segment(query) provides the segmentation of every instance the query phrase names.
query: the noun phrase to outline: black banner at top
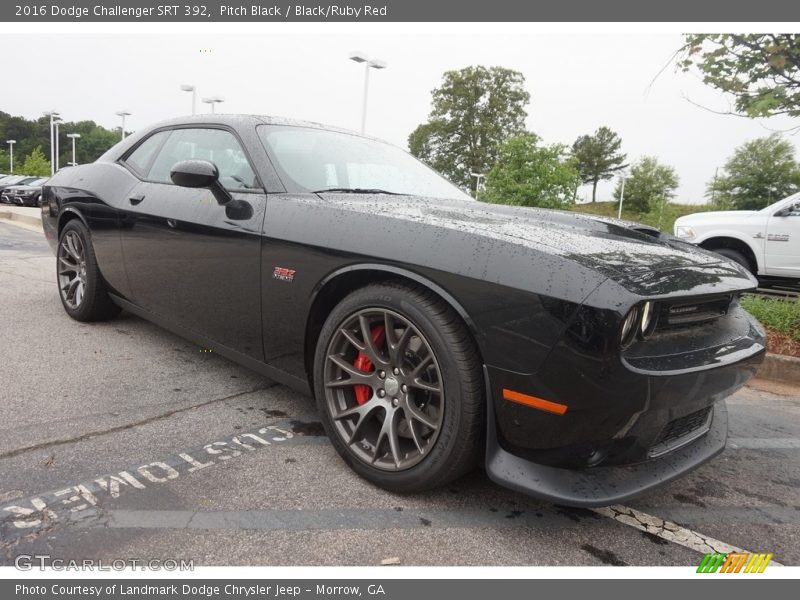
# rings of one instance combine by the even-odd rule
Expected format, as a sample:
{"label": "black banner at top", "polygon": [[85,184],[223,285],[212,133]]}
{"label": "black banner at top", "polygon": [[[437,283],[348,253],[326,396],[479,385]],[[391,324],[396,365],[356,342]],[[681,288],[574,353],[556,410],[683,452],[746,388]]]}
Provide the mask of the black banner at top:
{"label": "black banner at top", "polygon": [[359,1],[253,0],[242,1],[196,0],[170,3],[163,0],[119,0],[102,3],[90,0],[29,1],[0,3],[0,21],[11,22],[335,22],[694,22],[800,22],[800,3],[783,0],[680,0],[661,1],[653,0],[375,0]]}

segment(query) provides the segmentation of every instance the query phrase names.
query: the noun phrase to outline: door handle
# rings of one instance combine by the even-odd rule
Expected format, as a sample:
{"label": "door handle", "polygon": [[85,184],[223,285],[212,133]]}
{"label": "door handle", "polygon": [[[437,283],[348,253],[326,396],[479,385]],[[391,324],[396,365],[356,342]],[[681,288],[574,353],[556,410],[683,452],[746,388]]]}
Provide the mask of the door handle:
{"label": "door handle", "polygon": [[137,205],[143,201],[146,195],[142,194],[138,194],[140,195],[136,195],[129,197],[129,201],[131,205]]}

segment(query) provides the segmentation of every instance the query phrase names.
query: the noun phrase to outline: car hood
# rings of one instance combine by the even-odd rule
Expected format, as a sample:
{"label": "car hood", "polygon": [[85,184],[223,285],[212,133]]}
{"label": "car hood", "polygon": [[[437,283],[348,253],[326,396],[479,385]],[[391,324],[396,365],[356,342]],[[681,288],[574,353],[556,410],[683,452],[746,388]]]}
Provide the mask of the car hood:
{"label": "car hood", "polygon": [[320,193],[319,197],[343,210],[370,213],[393,219],[398,219],[500,241],[568,258],[609,275],[616,273],[629,274],[646,271],[713,265],[723,261],[720,257],[645,225],[572,212],[454,200],[423,198],[415,196]]}
{"label": "car hood", "polygon": [[676,220],[676,224],[684,225],[688,225],[706,223],[713,223],[737,221],[746,219],[756,214],[759,211],[750,211],[742,210],[740,211],[712,211],[695,213],[681,217]]}

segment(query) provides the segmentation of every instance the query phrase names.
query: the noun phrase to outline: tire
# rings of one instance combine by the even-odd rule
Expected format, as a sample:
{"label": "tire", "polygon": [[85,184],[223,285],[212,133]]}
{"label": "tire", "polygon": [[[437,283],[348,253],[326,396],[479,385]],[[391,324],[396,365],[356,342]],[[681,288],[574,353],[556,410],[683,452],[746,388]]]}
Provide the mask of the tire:
{"label": "tire", "polygon": [[[481,454],[485,404],[481,364],[472,338],[457,314],[444,302],[423,288],[399,283],[386,282],[361,288],[345,298],[330,313],[320,333],[314,360],[314,392],[325,429],[336,450],[356,473],[379,487],[396,492],[417,492],[446,484],[472,470]],[[374,356],[376,351],[381,357],[365,365],[357,360]],[[374,343],[364,345],[365,331],[370,333]],[[356,391],[361,386],[361,404]],[[366,350],[361,352],[351,340]]]}
{"label": "tire", "polygon": [[742,266],[755,276],[756,274],[753,266],[744,254],[736,250],[728,248],[715,249],[715,252]]}
{"label": "tire", "polygon": [[78,321],[97,321],[111,319],[120,312],[120,308],[112,301],[108,294],[108,288],[99,271],[89,232],[85,225],[78,219],[73,219],[65,225],[60,235],[57,251],[56,276],[60,297],[65,310],[69,316]]}

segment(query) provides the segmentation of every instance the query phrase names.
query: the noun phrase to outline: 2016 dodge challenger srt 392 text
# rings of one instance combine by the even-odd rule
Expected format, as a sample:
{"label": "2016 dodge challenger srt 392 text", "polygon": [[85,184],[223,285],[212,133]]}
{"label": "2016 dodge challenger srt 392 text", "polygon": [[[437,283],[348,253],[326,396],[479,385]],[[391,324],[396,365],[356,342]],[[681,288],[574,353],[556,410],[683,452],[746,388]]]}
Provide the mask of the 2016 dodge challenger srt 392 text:
{"label": "2016 dodge challenger srt 392 text", "polygon": [[753,375],[764,354],[764,332],[739,305],[739,295],[757,284],[741,265],[645,226],[569,213],[478,203],[405,152],[380,141],[324,126],[265,117],[204,115],[161,123],[123,140],[94,163],[60,170],[43,188],[43,229],[57,256],[56,280],[66,314],[80,321],[107,319],[126,309],[289,386],[313,395],[334,448],[359,475],[385,489],[410,492],[442,485],[484,461],[488,475],[501,485],[562,504],[591,507],[621,501],[675,478],[713,457],[725,447],[727,432],[725,399]]}

